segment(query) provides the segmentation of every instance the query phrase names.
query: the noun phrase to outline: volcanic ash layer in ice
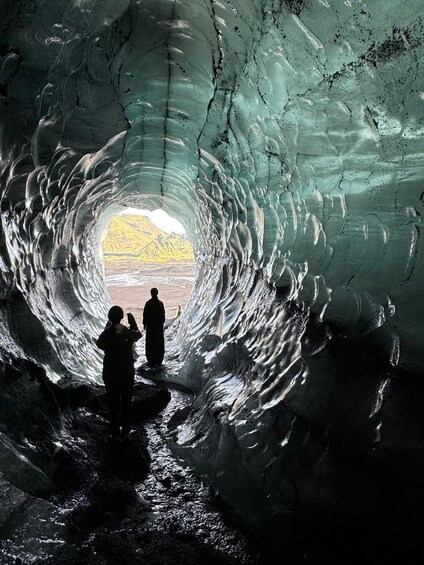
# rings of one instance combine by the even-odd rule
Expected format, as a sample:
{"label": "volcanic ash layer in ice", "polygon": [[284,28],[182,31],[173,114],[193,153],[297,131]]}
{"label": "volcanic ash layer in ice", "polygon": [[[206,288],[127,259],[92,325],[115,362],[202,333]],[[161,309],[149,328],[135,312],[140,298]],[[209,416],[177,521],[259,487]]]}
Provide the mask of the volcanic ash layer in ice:
{"label": "volcanic ash layer in ice", "polygon": [[421,348],[423,341],[423,248],[421,235],[424,104],[423,53],[423,8],[421,0],[373,2],[352,1],[178,0],[16,0],[3,2],[0,9],[1,49],[1,132],[0,333],[4,362],[26,359],[45,367],[50,378],[99,379],[99,359],[91,341],[103,325],[108,303],[103,284],[99,240],[111,217],[126,206],[163,208],[183,222],[196,251],[199,274],[192,300],[171,336],[183,362],[180,380],[198,390],[195,410],[180,436],[181,450],[216,481],[221,491],[258,526],[295,516],[314,521],[347,512],[352,520],[365,514],[373,532],[376,524],[405,523],[411,492],[422,508],[422,385]]}

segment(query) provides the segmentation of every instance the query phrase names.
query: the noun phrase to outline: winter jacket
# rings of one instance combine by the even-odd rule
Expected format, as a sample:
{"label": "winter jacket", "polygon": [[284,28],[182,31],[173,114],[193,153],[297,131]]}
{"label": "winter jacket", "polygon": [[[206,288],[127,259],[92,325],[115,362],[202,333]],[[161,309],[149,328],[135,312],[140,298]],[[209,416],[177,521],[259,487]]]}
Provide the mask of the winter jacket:
{"label": "winter jacket", "polygon": [[128,328],[124,326],[122,332],[118,333],[115,326],[111,325],[103,331],[96,342],[97,346],[105,352],[103,363],[103,380],[118,380],[124,376],[134,376],[134,365],[133,344],[141,338],[141,331]]}

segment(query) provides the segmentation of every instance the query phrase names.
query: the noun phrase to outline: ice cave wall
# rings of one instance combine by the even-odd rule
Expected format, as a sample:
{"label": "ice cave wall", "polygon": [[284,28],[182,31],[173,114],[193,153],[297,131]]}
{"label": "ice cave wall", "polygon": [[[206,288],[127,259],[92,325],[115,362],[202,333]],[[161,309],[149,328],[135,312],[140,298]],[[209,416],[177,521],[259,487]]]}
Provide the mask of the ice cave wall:
{"label": "ice cave wall", "polygon": [[[110,217],[124,206],[162,207],[185,223],[198,256],[199,274],[195,294],[176,331],[186,358],[181,379],[199,390],[198,409],[185,433],[185,445],[194,446],[198,465],[207,454],[217,481],[229,492],[241,472],[247,491],[278,507],[319,506],[335,491],[329,484],[340,469],[329,446],[340,445],[342,437],[367,460],[402,468],[396,454],[402,438],[393,422],[403,414],[403,401],[392,400],[396,371],[422,372],[420,346],[423,336],[421,212],[423,207],[422,148],[424,93],[422,66],[423,9],[420,0],[404,2],[218,0],[13,0],[1,5],[1,289],[2,352],[5,360],[23,357],[39,361],[56,380],[69,373],[78,378],[97,377],[99,364],[91,340],[99,328],[107,303],[102,280],[97,238]],[[418,451],[417,409],[410,412],[409,453]],[[353,363],[352,375],[343,382],[343,365],[349,355],[364,358]],[[224,468],[233,449],[238,453],[232,472]],[[321,499],[311,486],[322,476]]]}

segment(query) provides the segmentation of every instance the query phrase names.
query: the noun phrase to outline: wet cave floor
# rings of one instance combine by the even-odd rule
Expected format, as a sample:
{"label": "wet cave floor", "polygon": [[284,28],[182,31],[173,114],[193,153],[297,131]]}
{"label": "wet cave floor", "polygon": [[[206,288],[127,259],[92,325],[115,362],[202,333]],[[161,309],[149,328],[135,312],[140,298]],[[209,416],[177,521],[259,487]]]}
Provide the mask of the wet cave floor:
{"label": "wet cave floor", "polygon": [[169,438],[188,413],[191,402],[191,395],[180,389],[149,381],[149,371],[140,367],[136,380],[133,405],[133,429],[128,442],[112,440],[108,437],[108,426],[106,400],[103,387],[84,385],[72,391],[67,409],[60,414],[60,430],[53,433],[53,441],[45,439],[45,445],[38,448],[44,461],[50,461],[42,468],[49,475],[51,487],[43,495],[27,496],[8,484],[9,488],[0,503],[7,504],[9,511],[0,526],[2,537],[0,560],[2,564],[72,565],[183,564],[207,564],[211,563],[256,565],[264,562],[254,545],[236,525],[230,510],[214,493],[212,488],[173,455],[169,445]]}

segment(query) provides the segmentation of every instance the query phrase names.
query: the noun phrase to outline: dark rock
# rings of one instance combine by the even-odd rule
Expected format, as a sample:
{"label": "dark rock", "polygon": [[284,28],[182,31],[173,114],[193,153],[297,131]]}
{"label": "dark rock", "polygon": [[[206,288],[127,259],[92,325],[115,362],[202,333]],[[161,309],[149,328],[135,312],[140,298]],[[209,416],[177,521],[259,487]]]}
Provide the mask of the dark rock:
{"label": "dark rock", "polygon": [[[34,363],[28,361],[20,360],[16,367],[4,364],[4,372],[0,380],[0,403],[1,423],[7,428],[9,435],[30,437],[36,439],[40,436],[45,435],[45,429],[50,429],[52,424],[56,423],[60,413],[67,403],[67,395],[56,385],[50,382],[46,375],[44,370]],[[36,405],[38,410],[33,410]]]}
{"label": "dark rock", "polygon": [[80,488],[88,483],[92,480],[93,471],[93,467],[86,459],[81,457],[81,453],[62,448],[54,456],[52,463],[53,468],[52,479],[57,491],[64,493]]}
{"label": "dark rock", "polygon": [[113,473],[122,480],[131,481],[143,480],[147,476],[149,469],[149,457],[147,451],[142,446],[138,445],[132,441],[128,442],[119,441],[110,443],[109,449],[106,450],[103,464],[103,468]]}
{"label": "dark rock", "polygon": [[98,507],[103,511],[115,511],[120,508],[137,504],[138,500],[137,494],[133,486],[115,477],[104,477],[96,482],[91,489],[93,496],[99,502]]}
{"label": "dark rock", "polygon": [[70,526],[73,531],[89,531],[101,527],[117,527],[122,520],[127,516],[133,514],[132,509],[141,504],[140,500],[134,488],[129,484],[115,477],[103,477],[96,481],[86,494],[84,503],[77,507],[72,513],[70,519]]}
{"label": "dark rock", "polygon": [[161,411],[168,403],[171,397],[169,390],[163,386],[157,386],[145,385],[142,383],[136,383],[134,387],[133,406],[133,421],[135,424],[143,422],[145,419],[155,415]]}
{"label": "dark rock", "polygon": [[88,385],[84,384],[73,388],[69,388],[68,391],[71,408],[86,407],[91,409],[97,413],[98,409],[102,410],[103,406],[99,399],[104,393],[104,388],[99,385],[92,384]]}
{"label": "dark rock", "polygon": [[169,420],[167,424],[167,428],[171,431],[174,430],[186,420],[191,410],[191,406],[186,406],[186,407],[176,410],[172,416]]}
{"label": "dark rock", "polygon": [[[170,394],[167,388],[162,385],[157,386],[153,385],[147,385],[143,383],[135,383],[134,387],[133,404],[133,419],[135,424],[143,422],[147,418],[156,415],[166,406],[170,399]],[[71,408],[85,407],[97,414],[108,416],[108,404],[106,392],[104,387],[99,385],[92,384],[90,385],[81,385],[75,388],[69,390]]]}

